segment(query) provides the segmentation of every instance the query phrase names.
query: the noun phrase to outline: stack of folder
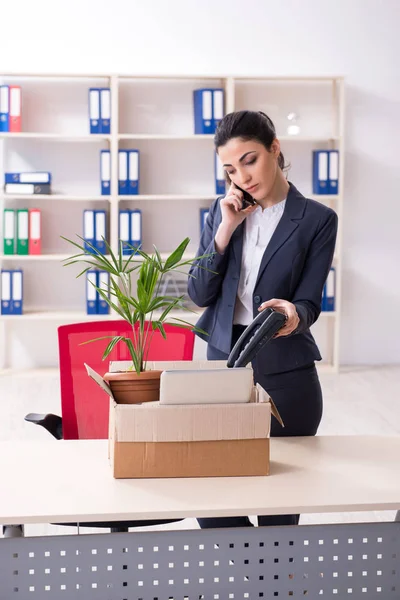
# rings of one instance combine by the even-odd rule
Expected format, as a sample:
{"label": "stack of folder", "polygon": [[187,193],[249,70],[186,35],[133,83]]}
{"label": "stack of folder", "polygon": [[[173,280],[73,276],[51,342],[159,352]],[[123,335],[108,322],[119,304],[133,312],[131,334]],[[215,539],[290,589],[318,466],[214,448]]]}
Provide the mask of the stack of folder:
{"label": "stack of folder", "polygon": [[23,273],[21,269],[12,270],[2,269],[1,272],[1,315],[23,315]]}
{"label": "stack of folder", "polygon": [[89,88],[89,122],[90,134],[110,134],[111,128],[111,93],[110,88]]}
{"label": "stack of folder", "polygon": [[119,158],[118,195],[139,195],[139,150],[135,149],[129,149],[127,150],[119,150]]}
{"label": "stack of folder", "polygon": [[[118,150],[118,195],[139,195],[140,169],[140,151],[136,149]],[[110,150],[101,150],[100,167],[101,195],[111,195],[111,155]]]}
{"label": "stack of folder", "polygon": [[218,195],[224,195],[226,192],[226,183],[224,171],[223,166],[219,157],[217,153],[215,153],[214,162],[215,186],[215,193]]}
{"label": "stack of folder", "polygon": [[122,242],[123,254],[131,255],[133,251],[131,247],[139,248],[142,244],[142,214],[140,209],[126,209],[119,211],[119,240]]}
{"label": "stack of folder", "polygon": [[335,311],[336,282],[336,271],[334,267],[332,267],[329,274],[323,290],[321,309],[324,312],[331,312]]}
{"label": "stack of folder", "polygon": [[86,272],[86,311],[88,315],[97,314],[109,314],[109,305],[101,296],[96,288],[99,288],[105,292],[109,297],[109,289],[110,277],[108,272],[100,270],[90,270]]}
{"label": "stack of folder", "polygon": [[52,177],[50,172],[23,172],[19,173],[13,172],[7,172],[5,175],[5,183],[4,188],[5,194],[16,195],[51,195],[51,181]]}
{"label": "stack of folder", "polygon": [[339,193],[339,150],[315,150],[313,153],[313,194],[333,195]]}
{"label": "stack of folder", "polygon": [[207,218],[208,218],[209,210],[208,208],[201,208],[200,211],[200,235],[202,234]]}
{"label": "stack of folder", "polygon": [[211,134],[215,133],[217,127],[224,115],[224,89],[204,88],[193,90],[194,124],[195,134]]}
{"label": "stack of folder", "polygon": [[20,86],[10,85],[0,85],[0,133],[19,133],[22,129],[21,119],[22,109],[22,95]]}
{"label": "stack of folder", "polygon": [[105,240],[107,239],[106,214],[106,210],[88,210],[83,211],[83,229],[84,247],[86,252],[90,253],[94,252],[93,247],[102,254],[106,254],[106,245]]}
{"label": "stack of folder", "polygon": [[4,208],[3,233],[3,251],[5,255],[11,255],[15,254],[22,255],[36,255],[41,254],[41,211],[35,208],[29,209],[12,209]]}

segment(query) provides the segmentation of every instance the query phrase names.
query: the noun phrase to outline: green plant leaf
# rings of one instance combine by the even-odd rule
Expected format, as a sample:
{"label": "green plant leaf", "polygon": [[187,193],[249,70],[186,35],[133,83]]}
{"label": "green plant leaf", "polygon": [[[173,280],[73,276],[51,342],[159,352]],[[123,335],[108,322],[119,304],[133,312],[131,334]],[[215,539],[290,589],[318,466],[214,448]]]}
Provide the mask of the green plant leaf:
{"label": "green plant leaf", "polygon": [[124,340],[127,346],[132,359],[132,361],[134,365],[136,373],[139,374],[143,371],[143,355],[137,352],[133,345],[132,341],[128,338],[124,338]]}
{"label": "green plant leaf", "polygon": [[161,270],[162,270],[163,267],[161,254],[159,252],[156,246],[154,245],[153,245],[156,258],[157,262],[158,269]]}
{"label": "green plant leaf", "polygon": [[167,339],[167,335],[163,324],[161,321],[154,321],[152,322],[153,330],[159,330],[161,334],[164,339]]}
{"label": "green plant leaf", "polygon": [[185,239],[172,253],[167,259],[164,265],[164,273],[171,269],[180,262],[187,247],[190,241],[189,237]]}
{"label": "green plant leaf", "polygon": [[178,298],[176,298],[176,301],[171,303],[163,312],[159,319],[161,322],[165,322],[164,321],[170,312],[180,304],[182,296]]}
{"label": "green plant leaf", "polygon": [[[78,248],[83,253],[85,253],[85,251],[84,247],[78,244],[78,243],[63,236],[59,236],[65,241],[66,241],[72,245]],[[79,237],[78,235],[77,237]]]}
{"label": "green plant leaf", "polygon": [[173,326],[177,326],[177,327],[181,326],[180,324],[186,328],[190,329],[197,333],[201,333],[208,336],[209,334],[205,331],[190,323],[185,321],[178,318],[172,317],[176,322],[175,323],[168,321],[168,324]]}
{"label": "green plant leaf", "polygon": [[[169,306],[170,303],[175,302],[177,297],[175,296],[155,296],[152,300],[149,305],[149,311],[155,311],[159,309],[164,307]],[[180,296],[181,299],[185,296]]]}
{"label": "green plant leaf", "polygon": [[124,266],[123,268],[124,272],[129,272],[128,269],[129,265],[133,262],[135,262],[138,264],[132,269],[135,270],[141,267],[142,260],[138,260],[134,261],[134,258],[137,257],[138,253],[136,251],[131,254],[128,258],[122,255],[122,247],[120,250],[121,257],[125,262],[124,261]]}
{"label": "green plant leaf", "polygon": [[[143,370],[154,332],[156,329],[166,338],[164,323],[199,331],[206,334],[188,322],[173,316],[174,309],[191,313],[196,312],[184,306],[184,294],[178,296],[164,295],[160,293],[164,275],[171,271],[182,273],[185,277],[194,276],[187,272],[187,268],[195,264],[207,271],[217,273],[198,264],[205,255],[187,260],[183,258],[190,240],[186,238],[163,262],[162,257],[156,246],[152,255],[131,245],[132,253],[128,256],[123,256],[123,246],[119,242],[118,253],[114,253],[109,243],[105,239],[106,255],[99,253],[92,243],[88,245],[80,235],[76,238],[82,242],[78,243],[65,237],[61,238],[73,245],[81,254],[74,254],[67,259],[66,264],[84,263],[78,278],[87,273],[90,268],[98,268],[110,274],[110,287],[101,289],[94,285],[101,298],[112,308],[114,312],[131,325],[133,340],[129,337],[107,336],[109,342],[104,352],[106,357],[118,343],[126,344],[135,370],[139,373]],[[137,275],[133,281],[131,275],[135,271]],[[91,252],[86,251],[87,245]]]}
{"label": "green plant leaf", "polygon": [[[70,264],[74,264],[77,262],[82,262],[88,265],[99,268],[111,274],[118,275],[118,269],[117,271],[107,257],[101,253],[89,242],[85,242],[89,247],[93,249],[93,252],[86,252],[84,247],[66,238],[62,238],[81,250],[81,255],[74,255],[66,259],[64,266],[68,266]],[[76,237],[83,240],[80,235]]]}
{"label": "green plant leaf", "polygon": [[109,261],[110,266],[112,266],[114,270],[118,273],[122,270],[119,269],[119,263],[115,256],[109,243],[103,238],[106,247],[107,253],[111,257],[111,261]]}
{"label": "green plant leaf", "polygon": [[92,340],[87,340],[83,342],[80,342],[79,345],[84,345],[98,341],[101,341],[107,339],[111,339],[115,336],[107,335],[109,336],[103,336],[98,338],[90,339]]}
{"label": "green plant leaf", "polygon": [[115,336],[110,342],[107,346],[103,353],[102,360],[105,360],[109,355],[117,344],[123,340],[126,339],[122,336]]}
{"label": "green plant leaf", "polygon": [[148,306],[149,302],[149,298],[147,292],[143,279],[139,279],[137,283],[137,293],[140,311],[141,310],[146,313]]}
{"label": "green plant leaf", "polygon": [[123,319],[129,322],[130,324],[131,320],[130,315],[130,311],[125,309],[125,308],[120,301],[120,306],[114,303],[105,291],[101,289],[96,286],[94,286],[100,295],[107,304]]}
{"label": "green plant leaf", "polygon": [[91,269],[89,268],[91,267],[86,267],[85,269],[76,276],[76,278],[78,278],[84,274]]}

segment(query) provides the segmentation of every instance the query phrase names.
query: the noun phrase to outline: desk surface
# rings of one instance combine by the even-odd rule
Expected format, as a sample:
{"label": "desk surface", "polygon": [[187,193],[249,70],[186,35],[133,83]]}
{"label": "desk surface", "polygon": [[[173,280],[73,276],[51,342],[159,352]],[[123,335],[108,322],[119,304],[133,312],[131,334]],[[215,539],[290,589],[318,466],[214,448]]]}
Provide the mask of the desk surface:
{"label": "desk surface", "polygon": [[400,437],[356,436],[319,436],[306,438],[271,438],[271,475],[266,477],[232,478],[117,480],[113,479],[107,456],[107,440],[86,441],[0,442],[0,523],[33,523],[191,517],[256,515],[381,510],[396,510],[400,508]]}

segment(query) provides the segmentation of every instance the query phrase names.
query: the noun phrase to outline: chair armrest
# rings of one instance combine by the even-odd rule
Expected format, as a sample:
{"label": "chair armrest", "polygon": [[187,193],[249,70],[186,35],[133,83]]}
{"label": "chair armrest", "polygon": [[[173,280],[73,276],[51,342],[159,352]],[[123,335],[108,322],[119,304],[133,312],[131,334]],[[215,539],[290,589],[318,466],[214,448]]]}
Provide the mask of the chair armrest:
{"label": "chair armrest", "polygon": [[50,413],[45,415],[45,414],[30,413],[25,416],[25,421],[40,425],[46,429],[52,435],[58,440],[63,439],[62,420],[60,416]]}

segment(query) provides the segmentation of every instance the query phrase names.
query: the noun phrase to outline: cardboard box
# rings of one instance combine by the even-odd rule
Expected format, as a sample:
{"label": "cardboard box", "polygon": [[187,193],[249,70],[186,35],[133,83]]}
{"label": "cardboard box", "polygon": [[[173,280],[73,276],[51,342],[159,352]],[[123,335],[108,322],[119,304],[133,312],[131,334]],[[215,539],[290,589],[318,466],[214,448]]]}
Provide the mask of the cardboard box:
{"label": "cardboard box", "polygon": [[225,405],[163,405],[148,403],[140,405],[124,405],[118,404],[110,398],[110,415],[109,456],[115,478],[195,477],[267,475],[269,471],[269,437],[271,413],[270,403],[256,403]]}
{"label": "cardboard box", "polygon": [[[250,402],[238,404],[163,405],[157,402],[138,405],[125,405],[116,403],[106,382],[89,368],[88,372],[110,397],[109,444],[109,458],[114,478],[139,478],[245,476],[269,475],[269,444],[271,413],[280,419],[272,400],[260,386],[253,386]],[[221,368],[221,361],[216,361],[210,368]],[[178,363],[161,363],[169,369]],[[187,368],[196,368],[197,362],[188,363]],[[154,363],[153,368],[160,368],[160,363]]]}

